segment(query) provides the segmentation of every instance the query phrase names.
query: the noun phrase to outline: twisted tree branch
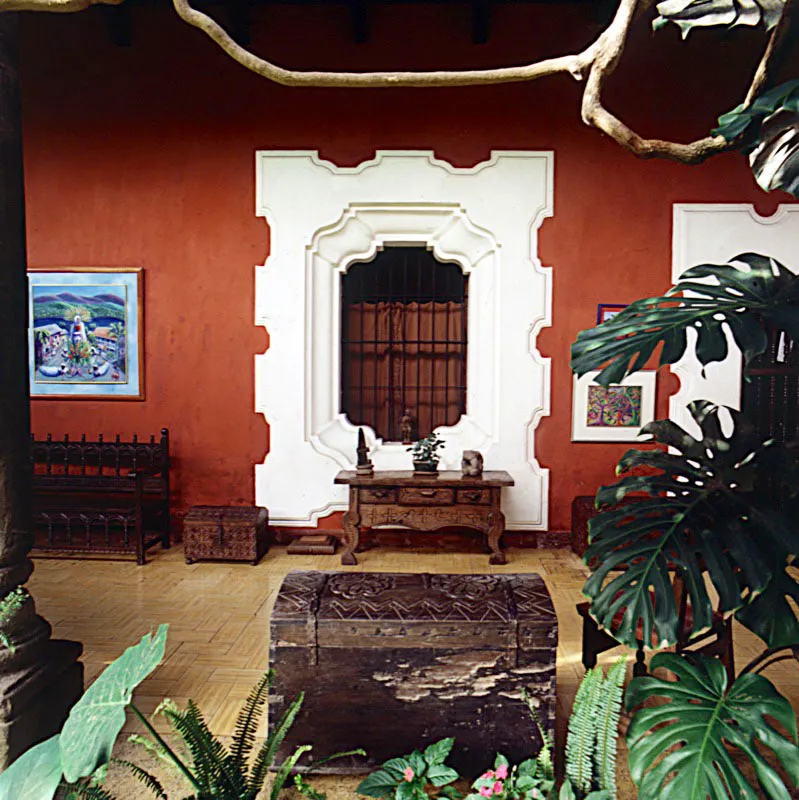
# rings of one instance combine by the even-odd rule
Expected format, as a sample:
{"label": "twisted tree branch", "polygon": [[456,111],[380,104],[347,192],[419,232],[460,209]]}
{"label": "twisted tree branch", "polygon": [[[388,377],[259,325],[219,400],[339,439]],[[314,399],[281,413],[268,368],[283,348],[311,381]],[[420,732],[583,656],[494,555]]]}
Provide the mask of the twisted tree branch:
{"label": "twisted tree branch", "polygon": [[745,98],[744,105],[749,106],[759,94],[770,88],[773,82],[774,75],[789,52],[796,36],[796,19],[799,14],[799,4],[794,0],[786,0],[780,20],[774,28]]}
{"label": "twisted tree branch", "polygon": [[69,13],[81,11],[95,5],[120,5],[125,0],[0,0],[0,11],[4,12],[9,11],[13,12],[26,11],[40,11],[60,13]]}

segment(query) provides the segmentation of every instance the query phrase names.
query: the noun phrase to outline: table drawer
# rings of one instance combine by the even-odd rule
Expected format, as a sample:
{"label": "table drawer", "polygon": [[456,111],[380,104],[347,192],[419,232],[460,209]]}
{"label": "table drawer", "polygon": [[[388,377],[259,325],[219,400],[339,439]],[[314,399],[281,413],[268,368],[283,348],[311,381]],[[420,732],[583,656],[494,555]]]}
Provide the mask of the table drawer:
{"label": "table drawer", "polygon": [[491,505],[491,493],[490,489],[457,489],[457,503],[462,504],[487,505]]}
{"label": "table drawer", "polygon": [[393,488],[375,487],[377,488],[360,488],[359,493],[360,502],[367,504],[389,504],[397,502],[397,490]]}
{"label": "table drawer", "polygon": [[454,493],[453,489],[445,488],[431,488],[416,487],[412,488],[399,488],[399,503],[407,505],[451,505],[454,500]]}

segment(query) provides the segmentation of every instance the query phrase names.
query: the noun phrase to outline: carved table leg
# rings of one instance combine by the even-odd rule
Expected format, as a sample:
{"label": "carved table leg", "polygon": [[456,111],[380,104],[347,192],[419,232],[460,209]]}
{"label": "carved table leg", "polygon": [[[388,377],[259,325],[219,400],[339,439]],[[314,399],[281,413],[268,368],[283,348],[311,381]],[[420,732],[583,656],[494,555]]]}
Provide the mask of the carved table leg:
{"label": "carved table leg", "polygon": [[489,527],[488,536],[488,543],[491,553],[489,560],[489,564],[494,565],[503,565],[507,563],[506,557],[500,546],[501,538],[505,528],[505,515],[500,511],[493,510],[489,513],[488,518]]}
{"label": "carved table leg", "polygon": [[345,547],[341,557],[341,564],[349,566],[357,565],[357,560],[354,552],[359,548],[360,530],[360,515],[356,512],[348,511],[343,515],[342,525],[344,533]]}

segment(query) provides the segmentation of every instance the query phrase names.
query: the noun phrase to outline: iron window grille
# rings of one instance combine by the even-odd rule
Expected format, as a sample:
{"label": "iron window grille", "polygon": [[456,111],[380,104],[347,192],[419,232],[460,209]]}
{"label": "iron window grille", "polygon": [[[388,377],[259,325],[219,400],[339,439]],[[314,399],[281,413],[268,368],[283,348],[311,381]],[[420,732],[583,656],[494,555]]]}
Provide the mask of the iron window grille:
{"label": "iron window grille", "polygon": [[437,427],[454,425],[466,411],[467,322],[468,278],[457,263],[440,262],[424,247],[393,246],[384,248],[371,261],[352,264],[341,280],[341,410],[354,425],[370,426],[384,441],[401,441],[402,418],[408,410],[413,420],[413,438],[425,436]]}

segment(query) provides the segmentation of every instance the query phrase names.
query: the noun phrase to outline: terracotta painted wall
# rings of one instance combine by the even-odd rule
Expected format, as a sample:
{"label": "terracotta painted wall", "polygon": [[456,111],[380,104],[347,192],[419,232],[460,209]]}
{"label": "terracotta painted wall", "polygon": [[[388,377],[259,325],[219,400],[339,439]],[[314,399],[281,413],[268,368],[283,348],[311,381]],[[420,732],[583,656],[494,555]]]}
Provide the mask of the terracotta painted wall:
{"label": "terracotta painted wall", "polygon": [[[479,162],[493,149],[555,150],[555,215],[540,230],[540,256],[554,271],[554,325],[540,336],[541,353],[552,358],[552,414],[538,429],[538,459],[551,470],[551,529],[568,528],[570,499],[610,479],[623,446],[570,443],[571,378],[568,366],[569,345],[577,331],[594,323],[597,302],[622,303],[665,289],[669,282],[672,202],[754,202],[763,214],[789,199],[760,193],[740,155],[725,155],[698,167],[637,160],[579,122],[580,86],[563,75],[531,84],[443,90],[318,90],[277,87],[241,69],[204,37],[165,11],[133,9],[133,48],[112,46],[99,13],[25,16],[23,28],[23,80],[29,259],[30,266],[140,266],[145,269],[146,399],[142,402],[32,401],[35,433],[149,434],[169,426],[175,455],[177,504],[253,502],[253,466],[268,450],[268,430],[253,408],[253,355],[268,346],[268,336],[253,324],[254,268],[268,253],[268,230],[254,215],[254,150],[264,148],[319,149],[323,156],[346,166],[370,157],[376,148],[431,148],[460,167]],[[346,9],[273,8],[256,13],[252,29],[255,46],[281,63],[307,67],[379,68],[493,65],[571,51],[589,42],[599,29],[585,5],[522,5],[497,8],[489,46],[470,45],[468,6],[375,8],[370,44],[352,45]],[[645,135],[693,137],[704,133],[718,114],[735,105],[755,58],[757,37],[747,31],[730,34],[723,43],[702,34],[683,46],[675,29],[655,36],[644,30],[631,42],[607,103]],[[668,382],[661,382],[659,409],[664,414]]]}

